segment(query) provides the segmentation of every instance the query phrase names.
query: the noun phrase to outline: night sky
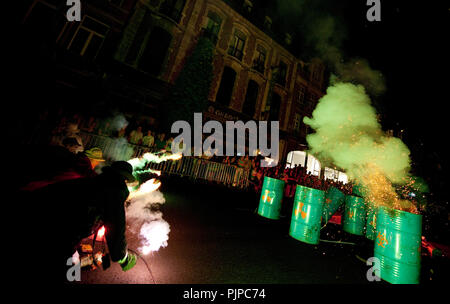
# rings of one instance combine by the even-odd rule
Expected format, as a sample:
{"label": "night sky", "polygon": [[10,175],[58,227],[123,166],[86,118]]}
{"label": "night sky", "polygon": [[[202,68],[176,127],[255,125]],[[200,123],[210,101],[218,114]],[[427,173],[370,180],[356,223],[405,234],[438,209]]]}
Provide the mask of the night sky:
{"label": "night sky", "polygon": [[403,140],[410,149],[413,163],[413,173],[426,178],[434,192],[444,191],[443,179],[448,168],[446,145],[447,137],[447,112],[445,106],[448,83],[447,71],[449,50],[447,45],[450,13],[449,7],[440,1],[432,1],[413,3],[406,1],[381,0],[381,22],[369,22],[366,17],[368,7],[365,0],[343,0],[339,1],[325,0],[281,0],[271,4],[278,10],[280,20],[287,29],[295,25],[298,32],[295,41],[299,58],[317,55],[314,44],[309,41],[308,37],[314,29],[314,23],[319,17],[328,16],[334,20],[335,26],[329,44],[338,47],[344,61],[359,58],[366,59],[372,69],[381,72],[385,81],[386,89],[384,93],[371,97],[377,112],[381,114],[381,123],[384,130],[393,129],[396,134],[403,129]]}
{"label": "night sky", "polygon": [[[376,100],[380,105],[380,109],[383,113],[383,125],[396,131],[405,130],[403,139],[412,152],[413,166],[417,174],[426,175],[433,184],[431,188],[436,191],[443,191],[441,184],[448,166],[446,147],[447,133],[447,114],[444,104],[447,100],[445,92],[448,82],[447,70],[448,56],[448,47],[444,41],[448,39],[449,17],[449,8],[444,6],[439,7],[435,1],[421,2],[420,5],[404,1],[382,1],[382,21],[371,23],[365,20],[365,16],[355,17],[358,7],[354,6],[354,12],[348,11],[354,18],[348,17],[349,37],[359,37],[346,42],[345,49],[354,54],[367,58],[373,67],[382,72],[386,80],[386,92]],[[364,3],[366,1],[349,1]],[[364,4],[359,9],[363,10]]]}

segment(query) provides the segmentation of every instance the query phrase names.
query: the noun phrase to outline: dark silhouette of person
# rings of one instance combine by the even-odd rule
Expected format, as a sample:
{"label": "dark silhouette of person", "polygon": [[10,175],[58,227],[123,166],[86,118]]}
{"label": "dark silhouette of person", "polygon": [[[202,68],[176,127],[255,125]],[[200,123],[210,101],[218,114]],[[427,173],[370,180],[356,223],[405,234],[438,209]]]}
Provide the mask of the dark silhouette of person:
{"label": "dark silhouette of person", "polygon": [[52,184],[27,194],[32,203],[39,222],[35,226],[41,240],[58,238],[51,248],[51,259],[46,259],[44,254],[39,257],[45,259],[54,272],[55,279],[59,281],[66,281],[67,262],[72,256],[81,240],[91,235],[95,227],[99,227],[99,223],[103,224],[106,229],[105,236],[112,262],[118,262],[124,271],[132,268],[136,263],[136,255],[128,251],[125,234],[126,226],[125,202],[129,194],[126,182],[131,182],[135,180],[132,167],[128,162],[119,161],[103,167],[101,175],[96,176],[67,180]]}

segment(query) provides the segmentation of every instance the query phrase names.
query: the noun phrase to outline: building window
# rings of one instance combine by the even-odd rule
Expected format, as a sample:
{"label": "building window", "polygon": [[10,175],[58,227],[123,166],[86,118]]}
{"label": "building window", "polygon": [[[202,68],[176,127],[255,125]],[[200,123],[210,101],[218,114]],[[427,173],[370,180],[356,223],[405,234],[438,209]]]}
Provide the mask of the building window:
{"label": "building window", "polygon": [[104,40],[110,28],[106,25],[97,21],[89,16],[85,16],[76,31],[72,39],[67,48],[72,51],[84,57],[94,59],[97,55],[100,50]]}
{"label": "building window", "polygon": [[220,17],[215,13],[213,12],[209,12],[208,15],[208,21],[205,29],[204,34],[212,40],[214,44],[216,44],[218,39],[219,34],[222,21]]}
{"label": "building window", "polygon": [[225,106],[229,106],[231,99],[234,87],[236,77],[236,73],[232,68],[228,67],[224,67],[224,70],[222,76],[221,82],[217,94],[216,98],[216,102]]}
{"label": "building window", "polygon": [[287,64],[282,61],[280,61],[278,68],[278,70],[276,76],[276,83],[277,83],[282,86],[285,86],[286,82],[287,68]]}
{"label": "building window", "polygon": [[301,115],[299,113],[295,113],[294,120],[294,124],[293,129],[294,127],[294,132],[298,134],[300,132],[301,122]]}
{"label": "building window", "polygon": [[315,67],[312,72],[312,80],[316,82],[320,82],[321,78],[321,76],[322,72],[320,68],[316,67]]}
{"label": "building window", "polygon": [[259,87],[258,83],[253,80],[250,80],[248,86],[244,103],[242,111],[245,114],[251,117],[253,117],[255,113],[255,110],[259,91]]}
{"label": "building window", "polygon": [[253,68],[259,72],[262,73],[264,73],[265,68],[266,56],[266,51],[262,46],[258,45],[256,49],[256,56],[253,63]]}
{"label": "building window", "polygon": [[148,39],[146,47],[142,56],[139,61],[138,67],[142,70],[151,74],[155,76],[159,76],[161,72],[163,64],[165,61],[172,38],[172,35],[165,30],[159,27],[155,27],[152,31]]}
{"label": "building window", "polygon": [[306,91],[306,87],[302,85],[299,88],[298,93],[298,97],[297,101],[299,105],[303,105],[305,101]]}
{"label": "building window", "polygon": [[[151,14],[149,10],[145,9],[144,14],[137,30],[134,34],[133,40],[129,48],[125,58],[125,61],[127,64],[134,65],[143,46],[144,41],[148,33],[149,28],[151,28],[152,24],[152,19]],[[138,13],[141,12],[137,10],[131,21],[135,23],[134,18],[139,19]],[[130,35],[132,33],[125,32],[125,36]],[[129,31],[132,32],[134,31]]]}
{"label": "building window", "polygon": [[309,110],[310,110],[314,109],[316,102],[318,99],[316,95],[312,93],[309,93],[307,99],[307,106]]}
{"label": "building window", "polygon": [[307,163],[307,167],[306,165],[307,171],[308,173],[316,176],[320,178],[320,174],[321,166],[320,162],[314,156],[310,154],[308,154]]}
{"label": "building window", "polygon": [[305,167],[306,157],[306,152],[302,151],[292,151],[288,153],[287,158],[287,163],[286,168],[292,168],[298,166]]}
{"label": "building window", "polygon": [[324,170],[324,178],[326,179],[330,179],[334,181],[338,181],[344,183],[345,185],[348,181],[348,176],[343,172],[327,167],[325,167]]}
{"label": "building window", "polygon": [[185,4],[185,0],[166,0],[161,4],[159,12],[165,15],[173,20],[178,23],[181,19],[182,12],[184,8]]}
{"label": "building window", "polygon": [[245,45],[246,37],[243,33],[238,30],[235,30],[231,43],[228,50],[228,54],[240,60],[242,60],[244,47]]}
{"label": "building window", "polygon": [[279,121],[280,112],[281,102],[281,98],[279,94],[273,93],[271,102],[270,103],[269,121]]}

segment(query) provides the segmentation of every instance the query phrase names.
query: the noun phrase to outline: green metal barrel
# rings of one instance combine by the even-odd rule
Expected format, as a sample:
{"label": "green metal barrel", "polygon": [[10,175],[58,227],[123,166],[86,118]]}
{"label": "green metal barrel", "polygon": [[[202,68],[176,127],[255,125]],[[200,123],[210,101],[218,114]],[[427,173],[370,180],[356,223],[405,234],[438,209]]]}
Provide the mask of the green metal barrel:
{"label": "green metal barrel", "polygon": [[282,200],[284,191],[285,183],[284,181],[272,178],[266,176],[264,179],[258,210],[258,214],[264,217],[271,219],[279,219]]}
{"label": "green metal barrel", "polygon": [[367,211],[366,228],[365,237],[371,240],[375,240],[376,236],[376,220],[378,209],[373,203],[369,202],[368,204],[367,202]]}
{"label": "green metal barrel", "polygon": [[298,184],[295,193],[293,209],[289,234],[294,238],[303,242],[311,244],[318,244],[320,235],[321,221],[322,212],[325,196],[325,192],[320,190],[310,188],[299,185]]}
{"label": "green metal barrel", "polygon": [[421,254],[422,215],[420,215],[384,207],[379,207],[378,212],[376,226],[377,227],[375,243],[374,256],[380,260],[380,277],[387,282],[394,284],[418,284],[420,280]]}
{"label": "green metal barrel", "polygon": [[343,230],[349,233],[357,235],[364,235],[364,231],[366,220],[366,208],[364,199],[360,197],[355,196],[347,195],[345,199],[345,208],[343,220]]}
{"label": "green metal barrel", "polygon": [[352,194],[356,196],[365,197],[366,197],[368,190],[367,192],[367,188],[360,184],[354,184],[352,188]]}
{"label": "green metal barrel", "polygon": [[337,210],[341,204],[345,201],[345,194],[341,192],[341,191],[334,187],[330,187],[325,194],[325,200],[323,205],[322,218],[323,223],[327,223],[328,221],[333,215]]}

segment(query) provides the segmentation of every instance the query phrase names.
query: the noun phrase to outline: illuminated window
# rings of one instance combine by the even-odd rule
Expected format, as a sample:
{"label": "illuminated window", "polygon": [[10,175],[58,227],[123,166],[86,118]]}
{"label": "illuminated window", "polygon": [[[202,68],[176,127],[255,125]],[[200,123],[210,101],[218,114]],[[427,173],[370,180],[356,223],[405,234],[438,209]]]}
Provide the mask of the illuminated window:
{"label": "illuminated window", "polygon": [[305,166],[306,156],[306,152],[302,151],[292,151],[288,153],[287,158],[287,162],[286,168],[293,168],[297,166],[301,166],[303,167]]}
{"label": "illuminated window", "polygon": [[84,57],[91,58],[95,58],[100,50],[104,40],[109,30],[108,26],[88,16],[85,16],[76,31],[72,39],[67,48],[72,51]]}
{"label": "illuminated window", "polygon": [[321,164],[320,163],[313,155],[308,154],[307,165],[306,167],[308,172],[313,175],[320,177]]}
{"label": "illuminated window", "polygon": [[326,179],[330,179],[330,180],[343,182],[345,185],[348,181],[348,178],[346,174],[342,172],[335,169],[329,168],[330,167],[325,167],[324,170],[324,178]]}
{"label": "illuminated window", "polygon": [[242,60],[244,47],[245,45],[246,37],[241,31],[237,30],[235,30],[231,43],[228,50],[228,54],[240,60]]}

